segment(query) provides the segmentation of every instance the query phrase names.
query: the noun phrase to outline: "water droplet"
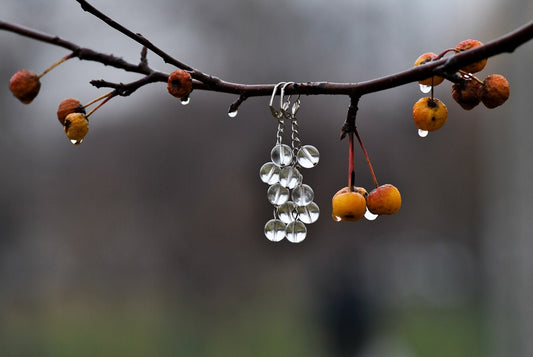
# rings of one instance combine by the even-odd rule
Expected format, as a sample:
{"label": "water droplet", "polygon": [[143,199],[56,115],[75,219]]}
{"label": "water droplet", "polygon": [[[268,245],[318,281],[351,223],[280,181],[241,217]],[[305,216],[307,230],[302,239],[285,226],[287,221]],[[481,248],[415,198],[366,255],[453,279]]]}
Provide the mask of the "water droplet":
{"label": "water droplet", "polygon": [[425,130],[419,129],[418,131],[418,135],[423,138],[427,137],[429,133],[429,132]]}
{"label": "water droplet", "polygon": [[189,104],[190,102],[190,97],[185,98],[181,99],[181,104],[184,105],[184,106]]}
{"label": "water droplet", "polygon": [[309,204],[313,201],[314,197],[314,193],[312,189],[309,185],[304,184],[300,184],[293,189],[292,194],[292,199],[295,204],[299,206],[305,206]]}
{"label": "water droplet", "polygon": [[300,173],[295,167],[289,166],[290,167],[285,167],[281,169],[280,175],[279,177],[279,181],[281,185],[290,189],[292,189],[301,183],[302,177],[303,177]]}
{"label": "water droplet", "polygon": [[277,219],[271,219],[265,224],[264,229],[264,233],[265,235],[270,241],[277,242],[281,241],[285,236],[286,234],[286,224],[281,221]]}
{"label": "water droplet", "polygon": [[433,86],[430,86],[421,84],[419,85],[420,87],[420,91],[425,94],[429,93],[431,91],[432,87]]}
{"label": "water droplet", "polygon": [[367,209],[364,216],[366,219],[371,221],[375,220],[378,216],[379,215],[374,214]]}
{"label": "water droplet", "polygon": [[292,161],[293,157],[292,150],[288,145],[284,144],[277,144],[271,151],[271,156],[272,162],[278,166],[285,166],[289,165]]}
{"label": "water droplet", "polygon": [[79,140],[71,139],[70,142],[74,145],[80,145],[83,141],[83,139]]}
{"label": "water droplet", "polygon": [[293,222],[288,224],[286,228],[286,233],[285,233],[287,240],[288,240],[293,243],[298,243],[302,241],[306,238],[307,230],[306,226],[300,221],[297,220]]}
{"label": "water droplet", "polygon": [[278,183],[275,184],[271,186],[270,186],[267,192],[267,197],[269,202],[274,205],[277,206],[281,205],[288,201],[289,197],[289,190]]}
{"label": "water droplet", "polygon": [[319,161],[319,152],[317,148],[311,145],[304,145],[298,150],[297,157],[297,161],[300,166],[306,168],[311,168],[317,165]]}
{"label": "water droplet", "polygon": [[280,168],[272,162],[266,162],[260,169],[260,177],[263,182],[272,185],[279,182],[280,174]]}
{"label": "water droplet", "polygon": [[235,118],[238,114],[238,111],[236,110],[234,111],[232,111],[228,112],[228,116],[231,118]]}
{"label": "water droplet", "polygon": [[284,223],[288,224],[295,221],[297,216],[296,206],[293,201],[289,201],[278,207],[277,212],[279,219]]}
{"label": "water droplet", "polygon": [[338,216],[332,215],[332,217],[335,222],[339,222],[342,221],[342,218]]}
{"label": "water droplet", "polygon": [[302,221],[303,223],[307,224],[311,224],[317,221],[319,217],[319,213],[320,213],[319,207],[315,202],[311,202],[311,203],[305,206],[299,206],[297,207],[298,219]]}

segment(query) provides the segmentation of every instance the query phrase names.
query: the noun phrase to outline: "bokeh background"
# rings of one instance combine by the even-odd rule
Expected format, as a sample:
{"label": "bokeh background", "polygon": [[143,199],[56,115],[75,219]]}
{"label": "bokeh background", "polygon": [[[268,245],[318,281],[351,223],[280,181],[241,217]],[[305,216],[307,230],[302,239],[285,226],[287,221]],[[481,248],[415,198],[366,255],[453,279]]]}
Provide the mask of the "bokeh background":
{"label": "bokeh background", "polygon": [[[130,97],[113,99],[91,117],[90,132],[81,146],[71,146],[54,114],[60,101],[71,96],[87,102],[106,92],[88,85],[91,78],[127,82],[140,77],[94,63],[70,60],[44,77],[40,94],[29,107],[18,102],[7,89],[10,75],[22,68],[40,72],[69,52],[10,33],[0,32],[0,146],[0,355],[5,356],[315,356],[412,357],[533,356],[533,206],[533,183],[531,95],[533,47],[531,42],[510,53],[491,58],[480,78],[493,72],[505,75],[511,83],[511,98],[502,107],[490,110],[480,106],[466,113],[451,99],[449,82],[436,87],[435,95],[449,106],[448,124],[425,139],[419,138],[411,117],[412,104],[422,95],[416,83],[362,97],[357,122],[380,182],[393,184],[402,191],[403,205],[400,213],[371,222],[336,223],[331,220],[330,196],[347,183],[347,143],[337,140],[350,100],[337,96],[303,97],[299,114],[302,142],[319,147],[321,164],[304,172],[304,181],[313,187],[322,214],[318,222],[308,227],[308,237],[300,244],[270,242],[263,236],[263,225],[273,214],[258,172],[274,144],[276,125],[268,110],[268,97],[246,100],[233,120],[225,113],[236,96],[196,91],[186,107],[167,94],[164,83],[148,85]],[[280,81],[364,81],[410,68],[418,55],[427,51],[439,52],[471,37],[486,42],[532,20],[533,4],[526,0],[421,1],[273,0],[116,1],[92,0],[95,6],[184,62],[226,80],[244,83],[276,83]],[[74,0],[2,0],[0,17],[136,63],[141,47],[81,10]],[[356,183],[371,189],[372,182],[364,160],[358,151]],[[151,53],[148,61],[154,69],[169,72],[173,69]]]}

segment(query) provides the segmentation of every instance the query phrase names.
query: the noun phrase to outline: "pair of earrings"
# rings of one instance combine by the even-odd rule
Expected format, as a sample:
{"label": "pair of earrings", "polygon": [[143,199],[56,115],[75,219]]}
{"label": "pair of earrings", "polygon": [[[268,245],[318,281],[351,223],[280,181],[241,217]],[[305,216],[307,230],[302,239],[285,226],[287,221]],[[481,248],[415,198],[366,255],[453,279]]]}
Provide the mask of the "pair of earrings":
{"label": "pair of earrings", "polygon": [[[263,164],[260,170],[260,179],[269,186],[267,193],[267,199],[274,207],[273,218],[266,223],[264,229],[265,236],[271,241],[278,242],[285,238],[292,243],[298,243],[304,240],[307,234],[306,224],[311,224],[317,221],[320,213],[318,205],[314,201],[314,193],[311,187],[303,182],[303,176],[299,169],[304,168],[311,168],[317,165],[319,161],[319,153],[316,147],[309,145],[302,145],[300,140],[296,115],[300,107],[300,96],[293,103],[290,96],[285,97],[285,90],[288,85],[294,84],[294,82],[281,82],[275,86],[270,100],[269,107],[272,115],[278,122],[276,138],[276,143],[270,154],[271,161]],[[291,145],[284,144],[283,140],[285,125],[285,119],[289,120],[291,125]],[[273,103],[279,87],[280,89],[280,101],[279,110],[275,109]]]}

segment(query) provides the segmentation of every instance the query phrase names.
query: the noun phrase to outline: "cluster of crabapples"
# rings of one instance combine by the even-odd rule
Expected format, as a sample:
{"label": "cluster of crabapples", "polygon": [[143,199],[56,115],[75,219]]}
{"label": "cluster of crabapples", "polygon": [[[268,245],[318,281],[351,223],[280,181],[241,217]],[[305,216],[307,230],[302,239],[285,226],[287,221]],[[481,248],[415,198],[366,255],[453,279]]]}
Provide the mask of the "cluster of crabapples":
{"label": "cluster of crabapples", "polygon": [[[510,93],[509,83],[504,76],[497,74],[492,74],[488,76],[482,81],[472,74],[479,72],[484,69],[487,63],[487,59],[483,59],[474,63],[467,65],[459,70],[457,80],[452,86],[452,97],[464,110],[471,110],[481,102],[488,108],[494,108],[503,104],[508,98]],[[437,130],[445,124],[448,116],[448,111],[446,105],[438,99],[433,97],[433,88],[443,82],[445,78],[438,76],[432,76],[432,77],[419,81],[422,91],[426,93],[431,92],[431,96],[419,99],[413,106],[413,118],[421,136],[425,136],[429,132]],[[461,42],[454,48],[448,49],[438,56],[434,53],[430,52],[425,53],[418,57],[413,66],[422,65],[441,58],[448,52],[459,53],[483,45],[480,41],[469,39]]]}
{"label": "cluster of crabapples", "polygon": [[[78,145],[82,143],[89,130],[89,116],[118,93],[116,91],[112,91],[91,101],[83,106],[79,100],[72,98],[68,98],[60,102],[57,112],[57,117],[62,126],[67,137],[73,145]],[[25,104],[29,104],[38,96],[41,86],[41,78],[51,70],[73,56],[68,55],[55,63],[39,75],[29,70],[19,70],[10,78],[9,88],[15,97]],[[183,104],[187,99],[192,89],[192,79],[189,72],[179,69],[169,75],[167,91],[172,95],[181,99]],[[86,108],[99,101],[103,101],[88,113],[86,113]]]}

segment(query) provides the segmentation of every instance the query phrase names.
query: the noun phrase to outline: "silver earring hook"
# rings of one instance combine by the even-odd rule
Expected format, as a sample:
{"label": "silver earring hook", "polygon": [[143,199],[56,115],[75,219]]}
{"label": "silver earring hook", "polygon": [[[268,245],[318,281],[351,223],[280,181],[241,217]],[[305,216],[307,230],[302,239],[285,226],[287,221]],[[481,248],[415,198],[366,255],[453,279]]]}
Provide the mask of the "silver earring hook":
{"label": "silver earring hook", "polygon": [[282,118],[283,117],[283,113],[279,112],[274,108],[273,103],[274,99],[278,89],[278,87],[285,84],[287,82],[279,82],[279,83],[275,85],[272,93],[269,105],[272,115],[278,119]]}

